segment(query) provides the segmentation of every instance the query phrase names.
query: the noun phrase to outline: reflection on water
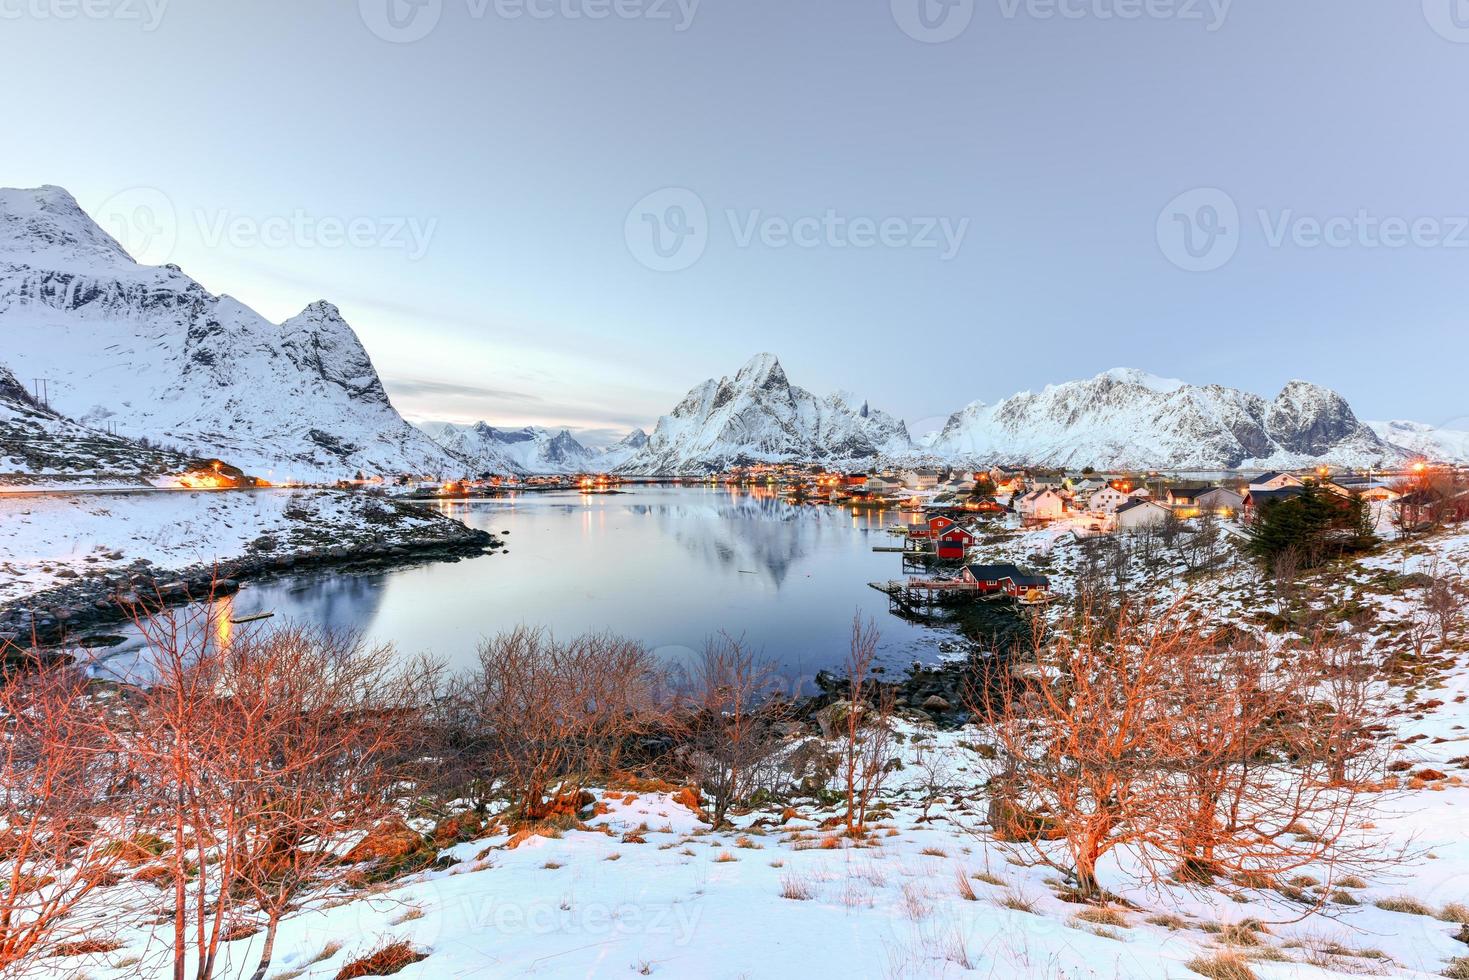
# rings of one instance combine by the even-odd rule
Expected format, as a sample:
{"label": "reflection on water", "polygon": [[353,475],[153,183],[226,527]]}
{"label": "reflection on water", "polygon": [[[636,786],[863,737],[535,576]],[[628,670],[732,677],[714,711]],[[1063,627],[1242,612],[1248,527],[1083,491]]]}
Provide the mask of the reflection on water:
{"label": "reflection on water", "polygon": [[[364,632],[368,640],[391,642],[406,653],[432,652],[462,666],[473,660],[478,639],[521,623],[548,628],[560,636],[606,630],[634,638],[674,659],[685,657],[719,630],[743,635],[794,680],[840,664],[854,612],[875,616],[883,635],[882,654],[890,665],[933,659],[941,633],[888,615],[886,598],[865,584],[900,576],[900,555],[872,553],[872,546],[895,541],[883,529],[908,518],[900,512],[872,513],[825,507],[795,507],[769,492],[701,488],[644,488],[613,495],[530,494],[496,500],[443,502],[435,506],[472,526],[506,534],[507,553],[383,572],[315,574],[250,583],[232,600],[231,617],[241,619],[269,611],[284,619]],[[125,657],[137,649],[137,638],[112,652]]]}

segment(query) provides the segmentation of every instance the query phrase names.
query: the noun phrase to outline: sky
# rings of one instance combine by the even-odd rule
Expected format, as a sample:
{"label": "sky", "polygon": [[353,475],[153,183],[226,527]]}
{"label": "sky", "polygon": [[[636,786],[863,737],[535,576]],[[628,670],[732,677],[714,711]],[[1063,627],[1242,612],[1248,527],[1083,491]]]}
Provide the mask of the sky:
{"label": "sky", "polygon": [[279,321],[319,298],[334,301],[361,335],[397,405],[409,418],[568,426],[594,444],[653,423],[700,380],[732,373],[756,351],[777,352],[793,381],[818,393],[847,389],[926,431],[961,406],[1125,366],[1272,395],[1292,377],[1336,387],[1365,419],[1402,418],[1469,428],[1464,288],[1469,270],[1469,0],[660,0],[0,0],[0,82],[12,111],[0,140],[0,185],[61,184],[143,261],[171,263]]}

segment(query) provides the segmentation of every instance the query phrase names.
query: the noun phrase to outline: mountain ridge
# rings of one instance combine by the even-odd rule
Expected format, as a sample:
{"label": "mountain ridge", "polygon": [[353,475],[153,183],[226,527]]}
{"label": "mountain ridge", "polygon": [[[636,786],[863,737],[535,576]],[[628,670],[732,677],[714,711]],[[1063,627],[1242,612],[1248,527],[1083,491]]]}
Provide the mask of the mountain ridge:
{"label": "mountain ridge", "polygon": [[319,301],[278,325],[227,294],[214,295],[175,266],[141,266],[61,188],[48,184],[37,189],[0,189],[0,318],[6,367],[20,376],[50,379],[50,403],[59,413],[93,427],[109,426],[128,436],[176,445],[192,454],[218,456],[253,473],[278,479],[332,479],[364,473],[433,473],[459,467],[459,462],[402,418],[390,402],[365,347],[334,305]]}

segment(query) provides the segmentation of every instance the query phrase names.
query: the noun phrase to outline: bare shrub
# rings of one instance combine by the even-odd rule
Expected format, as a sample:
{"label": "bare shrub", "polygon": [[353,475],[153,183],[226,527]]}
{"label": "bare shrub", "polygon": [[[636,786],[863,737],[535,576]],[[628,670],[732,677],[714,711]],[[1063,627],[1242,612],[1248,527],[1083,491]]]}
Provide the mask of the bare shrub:
{"label": "bare shrub", "polygon": [[850,709],[841,721],[838,775],[844,789],[846,830],[850,834],[861,832],[865,826],[868,812],[885,782],[895,752],[890,721],[894,705],[892,692],[873,680],[879,636],[874,620],[864,621],[858,613],[853,620],[849,652],[844,666],[849,693]]}
{"label": "bare shrub", "polygon": [[356,837],[397,813],[397,797],[417,770],[410,748],[423,705],[429,701],[437,668],[423,661],[400,662],[391,647],[370,647],[354,636],[289,627],[232,645],[223,658],[217,689],[226,707],[222,720],[232,750],[215,775],[227,784],[238,851],[229,893],[254,905],[266,918],[266,934],[253,980],[263,980],[271,960],[278,926],[285,913],[311,905],[354,873],[337,856]]}
{"label": "bare shrub", "polygon": [[90,897],[130,853],[120,842],[128,836],[133,803],[128,797],[126,772],[108,750],[98,724],[100,709],[90,694],[85,673],[60,663],[24,663],[10,676],[0,676],[0,975],[18,974],[43,957],[83,949],[90,941],[83,936],[97,915],[84,915]]}
{"label": "bare shrub", "polygon": [[469,727],[476,765],[493,774],[522,819],[534,821],[575,814],[583,779],[616,769],[628,742],[667,717],[661,678],[650,654],[639,644],[607,635],[587,635],[563,644],[544,633],[520,627],[481,644],[478,670],[457,682],[448,696],[457,700]]}
{"label": "bare shrub", "polygon": [[1381,706],[1360,647],[1331,638],[1316,638],[1277,656],[1240,647],[1198,614],[1178,604],[1159,611],[1125,606],[1105,621],[1084,612],[1037,640],[1043,678],[1006,676],[1001,697],[975,709],[987,712],[1002,752],[991,762],[994,831],[1072,879],[1083,896],[1101,897],[1095,874],[1098,861],[1119,846],[1130,847],[1136,875],[1151,882],[1173,873],[1186,883],[1224,876],[1283,891],[1291,877],[1307,866],[1359,870],[1395,859],[1369,834],[1368,790],[1386,762],[1372,734],[1381,719]]}
{"label": "bare shrub", "polygon": [[790,719],[790,703],[771,693],[774,667],[758,658],[738,639],[723,634],[709,641],[701,655],[685,669],[681,681],[681,738],[687,771],[711,802],[710,821],[715,828],[724,826],[729,807],[746,802],[755,788],[763,782],[785,743],[779,726]]}
{"label": "bare shrub", "polygon": [[114,749],[132,762],[141,809],[166,844],[161,860],[152,866],[160,886],[172,891],[170,951],[177,977],[192,955],[197,980],[209,980],[218,969],[220,945],[239,934],[241,911],[253,909],[265,917],[266,935],[255,978],[263,977],[271,960],[276,928],[287,911],[311,904],[349,875],[339,856],[345,845],[392,811],[410,773],[421,705],[427,702],[434,670],[429,663],[398,664],[390,648],[369,648],[352,636],[292,628],[236,631],[228,622],[228,609],[212,602],[189,610],[157,612],[137,620],[146,642],[136,686],[107,715],[106,733]]}

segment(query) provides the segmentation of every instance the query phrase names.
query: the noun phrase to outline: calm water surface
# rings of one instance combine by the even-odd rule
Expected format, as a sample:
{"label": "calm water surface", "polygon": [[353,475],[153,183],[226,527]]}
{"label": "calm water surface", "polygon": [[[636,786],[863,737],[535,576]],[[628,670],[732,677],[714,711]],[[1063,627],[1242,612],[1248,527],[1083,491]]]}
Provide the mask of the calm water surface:
{"label": "calm water surface", "polygon": [[[901,512],[859,513],[836,507],[794,506],[767,492],[706,487],[650,487],[613,495],[528,494],[506,499],[439,503],[441,510],[473,527],[506,534],[507,554],[363,574],[322,573],[248,583],[231,602],[235,619],[270,610],[283,619],[363,632],[369,640],[390,642],[404,652],[431,652],[458,666],[471,663],[479,639],[522,623],[546,628],[563,637],[604,629],[636,639],[671,659],[686,658],[718,630],[742,635],[793,679],[841,664],[854,611],[877,618],[884,662],[894,666],[934,659],[948,632],[906,622],[888,613],[887,599],[866,583],[902,577],[900,554],[874,553],[871,548],[901,541],[884,530],[913,516]],[[131,660],[135,639],[110,654]]]}

